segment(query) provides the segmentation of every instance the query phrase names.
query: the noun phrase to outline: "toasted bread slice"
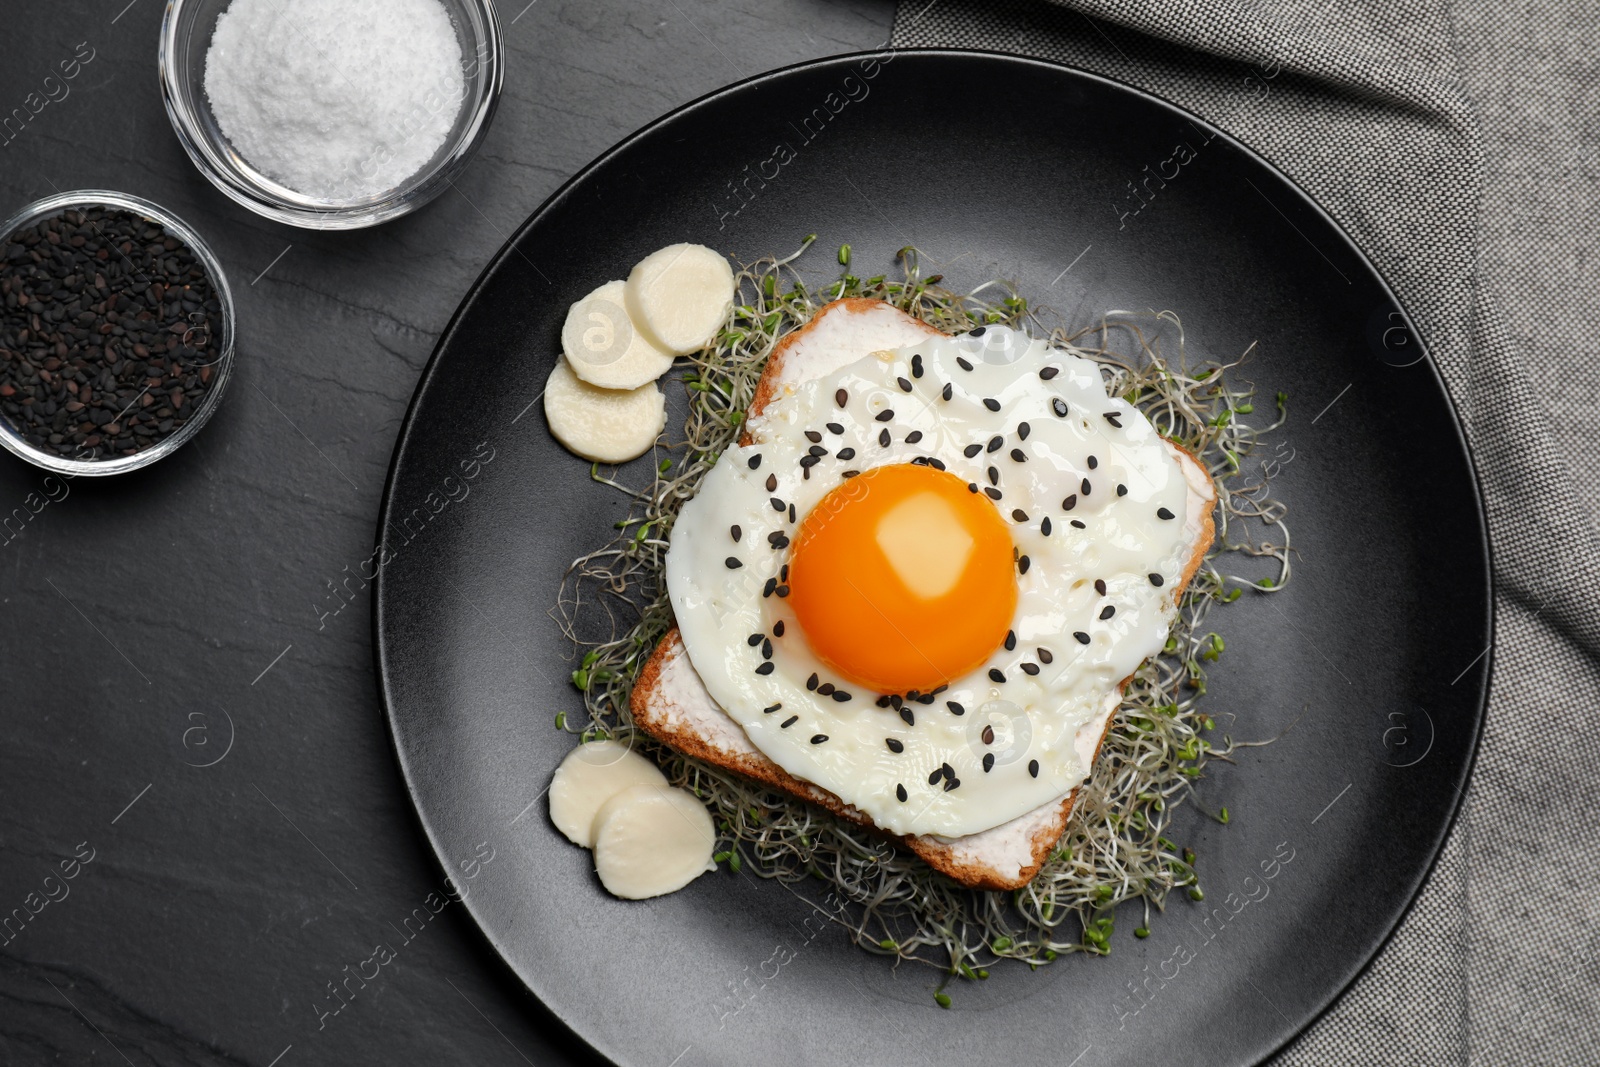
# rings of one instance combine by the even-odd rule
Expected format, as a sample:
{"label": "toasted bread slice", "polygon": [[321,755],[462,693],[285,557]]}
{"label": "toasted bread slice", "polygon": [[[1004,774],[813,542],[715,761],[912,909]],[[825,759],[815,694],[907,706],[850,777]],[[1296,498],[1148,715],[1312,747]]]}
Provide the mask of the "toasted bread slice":
{"label": "toasted bread slice", "polygon": [[[692,664],[676,628],[665,634],[635,682],[630,703],[634,724],[648,735],[682,753],[820,807],[842,818],[871,828],[871,818],[826,790],[790,775],[753,745],[740,725],[713,700]],[[907,346],[939,332],[882,301],[853,297],[827,304],[806,326],[786,336],[770,356],[748,414],[757,416],[771,400],[805,381],[828,375],[870,352]],[[1077,795],[1076,787],[1068,795],[989,830],[953,839],[930,835],[894,836],[897,842],[958,883],[979,890],[1019,889],[1035,876],[1063,832]],[[1214,535],[1215,488],[1205,468],[1188,452],[1169,442],[1189,484],[1191,515],[1198,509],[1189,559],[1172,595],[1180,597],[1209,549]],[[1113,699],[1105,710],[1094,754],[1097,758],[1117,704]]]}

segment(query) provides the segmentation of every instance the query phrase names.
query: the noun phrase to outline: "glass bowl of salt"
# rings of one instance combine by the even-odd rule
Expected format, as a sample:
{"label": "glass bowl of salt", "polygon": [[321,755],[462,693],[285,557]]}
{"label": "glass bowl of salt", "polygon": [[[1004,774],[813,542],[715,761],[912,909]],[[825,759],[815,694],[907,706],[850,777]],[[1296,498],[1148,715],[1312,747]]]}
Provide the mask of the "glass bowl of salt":
{"label": "glass bowl of salt", "polygon": [[165,108],[179,139],[199,170],[227,196],[267,218],[308,229],[349,229],[373,226],[417,209],[453,183],[487,132],[502,86],[502,36],[492,0],[169,0],[161,32],[160,70]]}

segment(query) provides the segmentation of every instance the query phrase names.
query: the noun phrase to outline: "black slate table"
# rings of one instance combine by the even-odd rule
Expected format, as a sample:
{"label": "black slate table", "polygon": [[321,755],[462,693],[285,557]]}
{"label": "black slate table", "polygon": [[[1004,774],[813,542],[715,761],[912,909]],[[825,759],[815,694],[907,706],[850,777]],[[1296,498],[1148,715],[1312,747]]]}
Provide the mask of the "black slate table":
{"label": "black slate table", "polygon": [[[0,1063],[293,1064],[581,1062],[558,1022],[543,1014],[457,906],[432,907],[444,875],[418,829],[381,719],[370,641],[370,589],[357,574],[370,553],[390,450],[414,386],[438,334],[487,259],[534,208],[584,163],[645,122],[723,84],[795,61],[883,44],[894,12],[889,0],[669,0],[663,5],[577,0],[503,0],[507,50],[504,98],[486,142],[455,191],[411,216],[369,231],[319,234],[269,223],[222,197],[189,163],[163,114],[156,71],[161,0],[12,0],[1,7],[0,117],[24,106],[60,61],[93,52],[67,90],[0,134],[0,216],[58,190],[105,187],[162,203],[202,232],[227,269],[240,316],[237,373],[218,415],[189,446],[151,468],[110,480],[77,479],[35,514],[0,529],[0,918],[25,908],[29,919],[0,932]],[[43,490],[42,472],[0,454],[0,517]],[[379,942],[396,950],[371,981],[372,956]]]}

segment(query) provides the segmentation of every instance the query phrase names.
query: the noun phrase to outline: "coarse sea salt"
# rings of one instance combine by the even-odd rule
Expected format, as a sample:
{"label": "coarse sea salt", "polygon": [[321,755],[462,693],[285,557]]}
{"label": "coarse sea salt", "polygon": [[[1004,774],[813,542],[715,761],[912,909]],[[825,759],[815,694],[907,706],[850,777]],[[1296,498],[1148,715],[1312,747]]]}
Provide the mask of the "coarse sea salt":
{"label": "coarse sea salt", "polygon": [[391,191],[426,165],[446,141],[466,94],[462,50],[448,13],[439,0],[234,0],[218,19],[206,58],[204,86],[215,120],[232,147],[253,167],[276,182],[306,196],[336,201],[369,197]]}

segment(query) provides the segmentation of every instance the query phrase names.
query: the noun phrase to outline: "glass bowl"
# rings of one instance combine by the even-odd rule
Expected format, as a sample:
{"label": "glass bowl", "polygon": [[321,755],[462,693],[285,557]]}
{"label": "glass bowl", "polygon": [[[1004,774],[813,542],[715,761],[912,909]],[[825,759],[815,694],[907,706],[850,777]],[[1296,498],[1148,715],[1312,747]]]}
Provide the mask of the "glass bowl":
{"label": "glass bowl", "polygon": [[145,467],[171,454],[195,436],[215,411],[230,379],[234,362],[235,314],[232,295],[220,263],[205,242],[183,220],[150,201],[119,192],[92,189],[66,192],[34,202],[0,225],[0,244],[20,229],[69,209],[99,206],[120,209],[157,223],[191,250],[206,272],[218,299],[221,337],[204,364],[213,367],[213,377],[186,423],[152,445],[132,455],[100,460],[73,459],[41,449],[27,442],[4,414],[0,412],[0,447],[41,468],[68,476],[107,476]]}
{"label": "glass bowl", "polygon": [[491,0],[441,0],[455,29],[462,54],[463,97],[451,131],[432,159],[399,185],[383,193],[352,199],[330,199],[303,194],[268,178],[233,149],[213,115],[203,84],[206,58],[219,15],[227,9],[232,0],[169,0],[163,22],[160,47],[160,75],[166,112],[181,142],[198,169],[226,195],[262,216],[291,225],[315,229],[355,229],[379,224],[415,210],[442,192],[465,167],[487,131],[502,89],[502,29]]}

